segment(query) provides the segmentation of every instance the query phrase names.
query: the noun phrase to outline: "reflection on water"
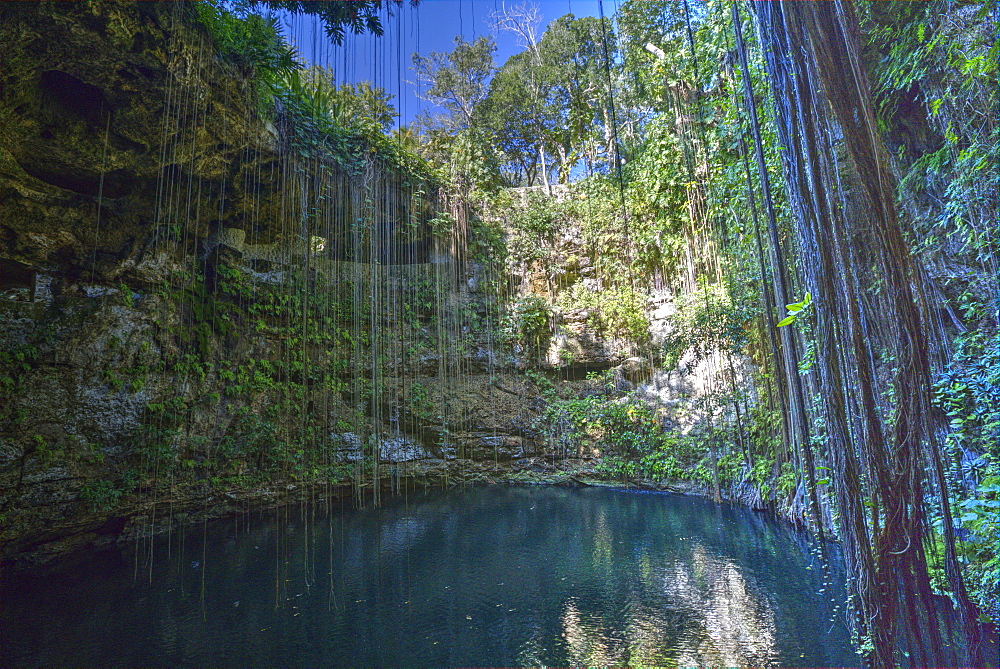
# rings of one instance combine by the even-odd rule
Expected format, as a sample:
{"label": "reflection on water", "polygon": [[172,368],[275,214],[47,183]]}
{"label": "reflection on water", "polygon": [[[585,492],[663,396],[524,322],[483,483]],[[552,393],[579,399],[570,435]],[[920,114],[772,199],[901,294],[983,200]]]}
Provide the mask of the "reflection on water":
{"label": "reflection on water", "polygon": [[[599,613],[586,613],[587,606],[571,595],[562,605],[561,634],[566,643],[566,660],[573,665],[617,665],[655,661],[687,666],[708,664],[726,666],[766,664],[780,660],[773,611],[767,606],[766,599],[750,592],[736,564],[708,555],[703,547],[695,544],[690,563],[684,563],[678,555],[672,556],[656,583],[652,582],[652,561],[646,552],[639,557],[643,589],[651,585],[641,597],[632,596],[626,603],[624,624],[620,630],[608,627]],[[527,665],[542,664],[543,644],[533,647],[535,654],[522,652],[518,662]]]}
{"label": "reflection on water", "polygon": [[76,565],[3,582],[0,616],[0,664],[382,665],[748,665],[856,665],[843,624],[832,617],[832,603],[820,593],[819,575],[800,536],[753,513],[679,496],[583,488],[497,487],[399,498],[380,509],[301,507],[209,524],[147,545],[103,551]]}
{"label": "reflection on water", "polygon": [[774,615],[762,594],[752,592],[741,574],[738,566],[732,562],[710,554],[700,544],[693,544],[690,564],[675,563],[673,571],[665,576],[664,587],[669,596],[683,603],[699,615],[698,623],[704,634],[697,654],[684,653],[677,661],[682,664],[708,663],[729,666],[745,664],[761,665],[776,660],[776,647]]}

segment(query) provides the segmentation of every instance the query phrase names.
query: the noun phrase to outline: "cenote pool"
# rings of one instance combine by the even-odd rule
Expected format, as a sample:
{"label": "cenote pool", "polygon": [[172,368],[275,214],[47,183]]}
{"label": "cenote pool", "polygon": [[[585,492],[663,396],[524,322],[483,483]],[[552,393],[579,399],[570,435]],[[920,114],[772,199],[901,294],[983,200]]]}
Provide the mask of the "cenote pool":
{"label": "cenote pool", "polygon": [[752,512],[683,496],[596,488],[500,486],[397,496],[376,509],[353,509],[350,499],[333,506],[298,506],[202,524],[144,544],[113,547],[43,572],[5,577],[0,594],[0,663],[7,665],[107,665],[400,666],[626,664],[838,666],[858,664],[841,617],[833,612],[843,593],[822,592],[820,569],[801,534]]}

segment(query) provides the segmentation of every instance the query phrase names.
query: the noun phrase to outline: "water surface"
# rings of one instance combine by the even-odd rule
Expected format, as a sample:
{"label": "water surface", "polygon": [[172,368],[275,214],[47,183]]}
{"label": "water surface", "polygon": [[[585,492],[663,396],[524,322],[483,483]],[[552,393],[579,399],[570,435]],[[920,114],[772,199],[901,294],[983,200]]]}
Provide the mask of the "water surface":
{"label": "water surface", "polygon": [[0,606],[0,664],[55,665],[403,666],[623,664],[838,666],[858,664],[844,625],[832,609],[843,595],[823,592],[819,570],[801,534],[752,512],[683,496],[591,488],[499,486],[397,497],[377,509],[357,510],[348,499],[329,510],[320,505],[300,506],[212,522],[156,539],[151,545],[126,545],[96,552],[79,561],[3,581]]}

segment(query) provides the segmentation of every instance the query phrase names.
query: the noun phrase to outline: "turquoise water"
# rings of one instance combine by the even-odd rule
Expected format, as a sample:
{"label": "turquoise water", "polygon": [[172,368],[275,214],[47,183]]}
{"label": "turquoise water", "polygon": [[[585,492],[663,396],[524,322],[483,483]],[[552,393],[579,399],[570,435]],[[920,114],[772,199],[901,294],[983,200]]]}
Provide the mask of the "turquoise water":
{"label": "turquoise water", "polygon": [[322,505],[300,506],[212,522],[158,538],[153,544],[112,547],[42,572],[5,578],[1,592],[0,662],[5,665],[445,666],[608,665],[628,664],[837,666],[858,664],[841,617],[832,610],[844,595],[822,590],[820,571],[802,535],[758,514],[697,498],[596,488],[500,486],[396,497],[377,509],[353,509],[349,500],[329,509]]}

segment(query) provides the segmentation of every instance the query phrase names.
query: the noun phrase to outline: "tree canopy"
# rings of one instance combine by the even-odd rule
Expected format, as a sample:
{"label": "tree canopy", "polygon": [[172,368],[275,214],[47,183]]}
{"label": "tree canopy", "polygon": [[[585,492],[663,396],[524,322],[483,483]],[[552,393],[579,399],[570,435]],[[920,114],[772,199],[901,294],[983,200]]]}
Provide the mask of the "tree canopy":
{"label": "tree canopy", "polygon": [[[402,4],[403,0],[235,0],[235,6],[253,9],[262,8],[287,11],[293,14],[302,14],[315,16],[319,18],[329,39],[336,44],[342,43],[346,31],[356,34],[361,34],[367,31],[377,36],[383,35],[382,12],[385,11],[387,16]],[[411,6],[416,6],[420,0],[410,0]]]}

